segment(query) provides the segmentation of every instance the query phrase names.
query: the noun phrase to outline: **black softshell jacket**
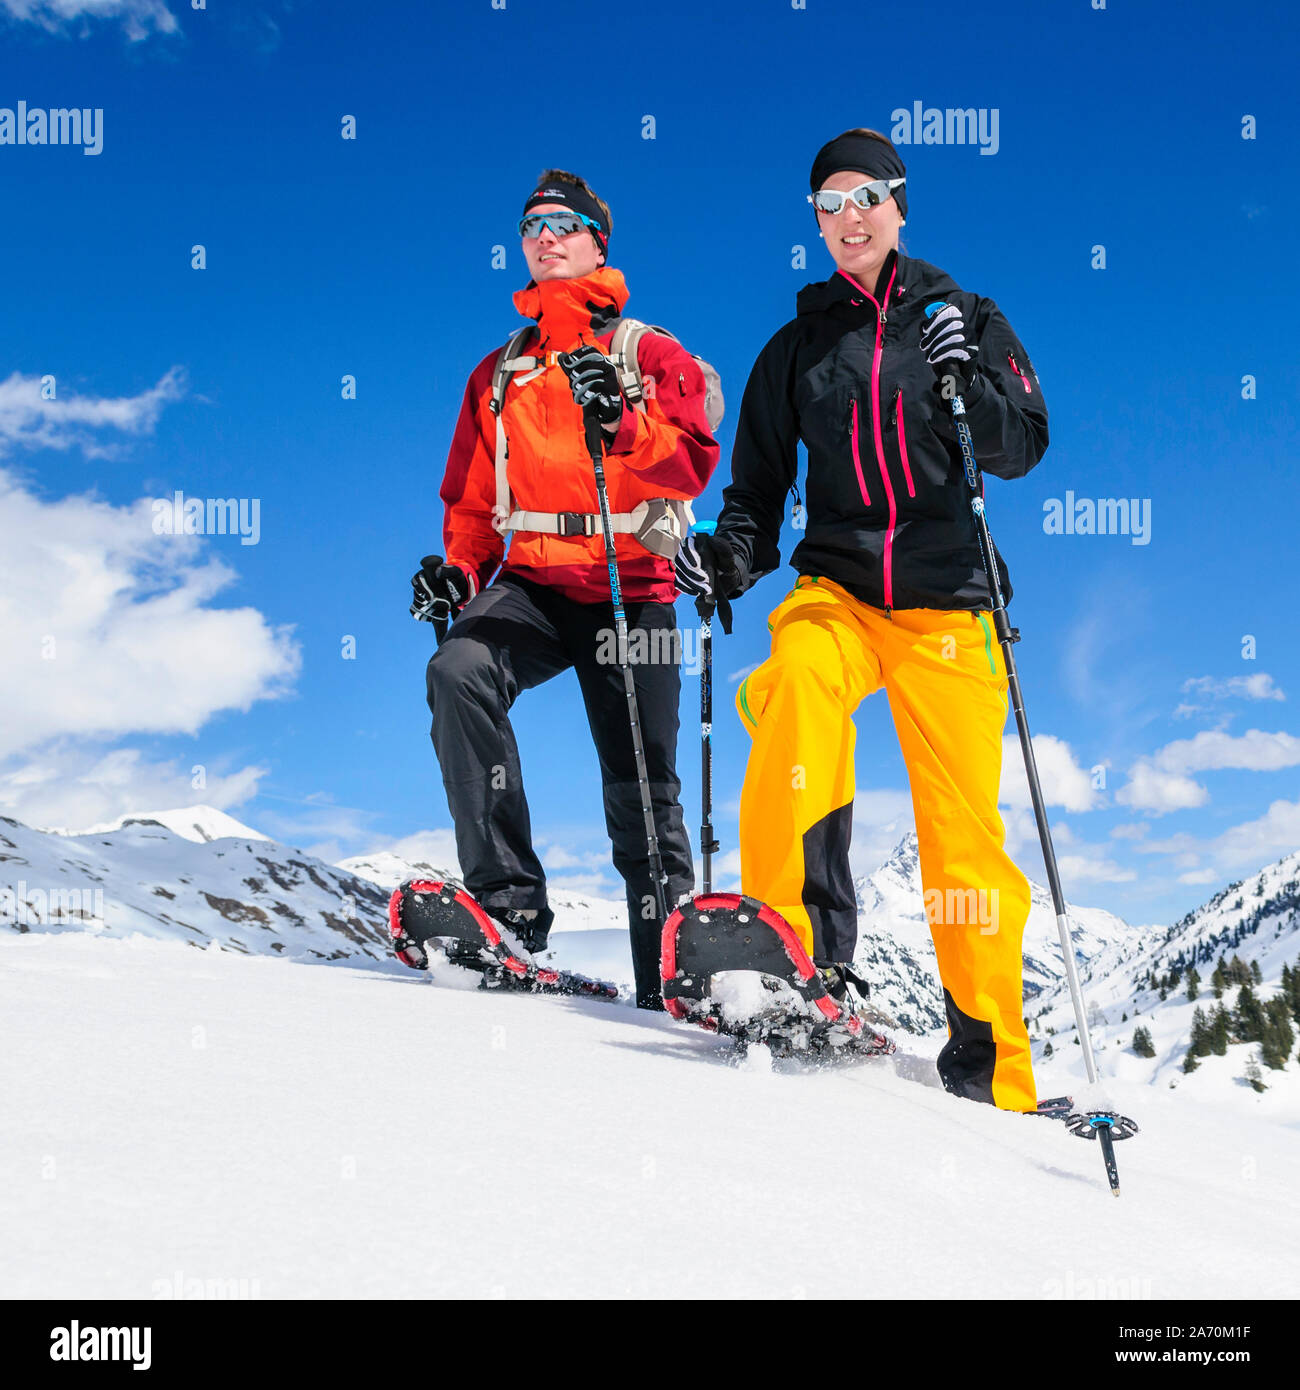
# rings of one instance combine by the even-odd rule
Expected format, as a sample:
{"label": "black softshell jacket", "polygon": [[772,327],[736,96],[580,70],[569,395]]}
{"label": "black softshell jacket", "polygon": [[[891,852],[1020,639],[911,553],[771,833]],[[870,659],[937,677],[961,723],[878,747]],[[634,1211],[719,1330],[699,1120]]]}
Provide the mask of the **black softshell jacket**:
{"label": "black softshell jacket", "polygon": [[[799,291],[796,315],[763,347],[746,385],[733,453],[732,471],[717,529],[736,551],[742,578],[732,597],[780,565],[779,538],[786,498],[796,481],[798,442],[807,447],[806,530],[790,561],[798,573],[834,579],[860,600],[880,608],[988,609],[991,605],[950,405],[938,392],[934,372],[918,346],[927,304],[947,300],[962,309],[968,341],[979,343],[979,374],[964,402],[979,468],[1001,478],[1021,477],[1040,460],[1048,445],[1048,417],[1038,380],[1022,345],[993,301],[961,290],[944,270],[893,251],[870,296],[841,274]],[[997,557],[1004,594],[1011,597],[1004,563]]]}

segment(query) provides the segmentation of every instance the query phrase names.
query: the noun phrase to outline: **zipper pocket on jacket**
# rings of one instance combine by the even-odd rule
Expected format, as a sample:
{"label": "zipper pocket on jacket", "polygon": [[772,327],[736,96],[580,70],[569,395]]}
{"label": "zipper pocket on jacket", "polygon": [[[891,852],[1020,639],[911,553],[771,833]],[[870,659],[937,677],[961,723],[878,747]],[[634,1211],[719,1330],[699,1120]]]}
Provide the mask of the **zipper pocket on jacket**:
{"label": "zipper pocket on jacket", "polygon": [[896,389],[893,411],[897,425],[897,436],[902,465],[906,481],[909,498],[915,498],[916,493],[908,459],[902,403],[902,388],[900,384]]}
{"label": "zipper pocket on jacket", "polygon": [[1026,375],[1021,369],[1012,353],[1008,353],[1008,361],[1014,373],[1019,377],[1026,392],[1032,394],[1033,388]]}
{"label": "zipper pocket on jacket", "polygon": [[851,414],[850,427],[852,456],[862,498],[866,506],[870,507],[871,503],[860,459],[859,432],[859,413],[857,397],[851,400]]}

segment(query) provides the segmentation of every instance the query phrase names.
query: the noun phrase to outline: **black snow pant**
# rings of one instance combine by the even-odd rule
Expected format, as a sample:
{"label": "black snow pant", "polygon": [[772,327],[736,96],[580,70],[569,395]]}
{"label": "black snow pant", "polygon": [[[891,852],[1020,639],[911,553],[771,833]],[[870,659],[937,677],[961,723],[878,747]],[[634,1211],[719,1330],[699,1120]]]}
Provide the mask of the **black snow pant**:
{"label": "black snow pant", "polygon": [[[530,818],[509,712],[519,694],[572,667],[577,676],[601,769],[605,818],[616,869],[625,881],[638,1007],[661,1008],[659,968],[661,930],[654,897],[623,673],[617,661],[612,603],[577,603],[544,586],[506,572],[465,606],[428,664],[427,694],[432,716],[431,732],[453,820],[464,885],[489,912],[546,907],[545,873],[532,845]],[[656,829],[667,882],[664,893],[669,909],[695,886],[675,767],[680,680],[674,607],[663,602],[626,603],[632,662]],[[556,727],[555,739],[566,740],[570,734]]]}

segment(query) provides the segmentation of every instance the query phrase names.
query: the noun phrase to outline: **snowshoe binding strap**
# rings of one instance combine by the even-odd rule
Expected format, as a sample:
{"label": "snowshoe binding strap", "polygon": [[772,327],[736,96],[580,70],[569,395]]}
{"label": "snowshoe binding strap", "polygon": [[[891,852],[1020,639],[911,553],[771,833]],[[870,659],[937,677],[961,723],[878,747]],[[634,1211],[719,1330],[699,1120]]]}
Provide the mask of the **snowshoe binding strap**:
{"label": "snowshoe binding strap", "polygon": [[839,1022],[846,1012],[831,996],[791,925],[774,909],[747,895],[725,893],[697,896],[682,904],[666,921],[662,937],[661,972],[666,1010],[675,1018],[686,1019],[707,1003],[712,975],[726,970],[749,970],[771,975],[789,985],[810,1010],[816,1010],[827,1022]]}
{"label": "snowshoe binding strap", "polygon": [[[618,999],[617,987],[606,982],[539,965],[525,949],[516,950],[502,934],[494,920],[463,886],[451,880],[409,880],[394,890],[389,902],[389,928],[395,954],[405,963],[419,969],[428,968],[427,943],[432,939],[449,942],[448,955],[454,964],[481,971],[484,988],[506,987],[538,992],[574,994],[607,1000]],[[529,925],[538,930],[551,924],[549,913]]]}

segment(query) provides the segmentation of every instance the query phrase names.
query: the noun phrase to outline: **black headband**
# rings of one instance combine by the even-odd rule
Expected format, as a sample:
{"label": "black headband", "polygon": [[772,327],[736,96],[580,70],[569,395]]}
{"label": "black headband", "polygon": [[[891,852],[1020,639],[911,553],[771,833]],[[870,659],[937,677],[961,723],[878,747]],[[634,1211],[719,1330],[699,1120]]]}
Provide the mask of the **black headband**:
{"label": "black headband", "polygon": [[[812,192],[820,191],[829,176],[845,170],[860,171],[872,179],[892,179],[906,177],[905,166],[892,144],[872,137],[848,133],[828,142],[817,154],[810,173],[810,187]],[[903,218],[907,216],[906,187],[898,187],[893,194]]]}
{"label": "black headband", "polygon": [[525,203],[523,212],[526,216],[532,208],[544,203],[559,203],[592,219],[596,226],[592,232],[602,252],[607,256],[610,231],[606,218],[592,195],[576,186],[556,182],[539,186],[530,196]]}

